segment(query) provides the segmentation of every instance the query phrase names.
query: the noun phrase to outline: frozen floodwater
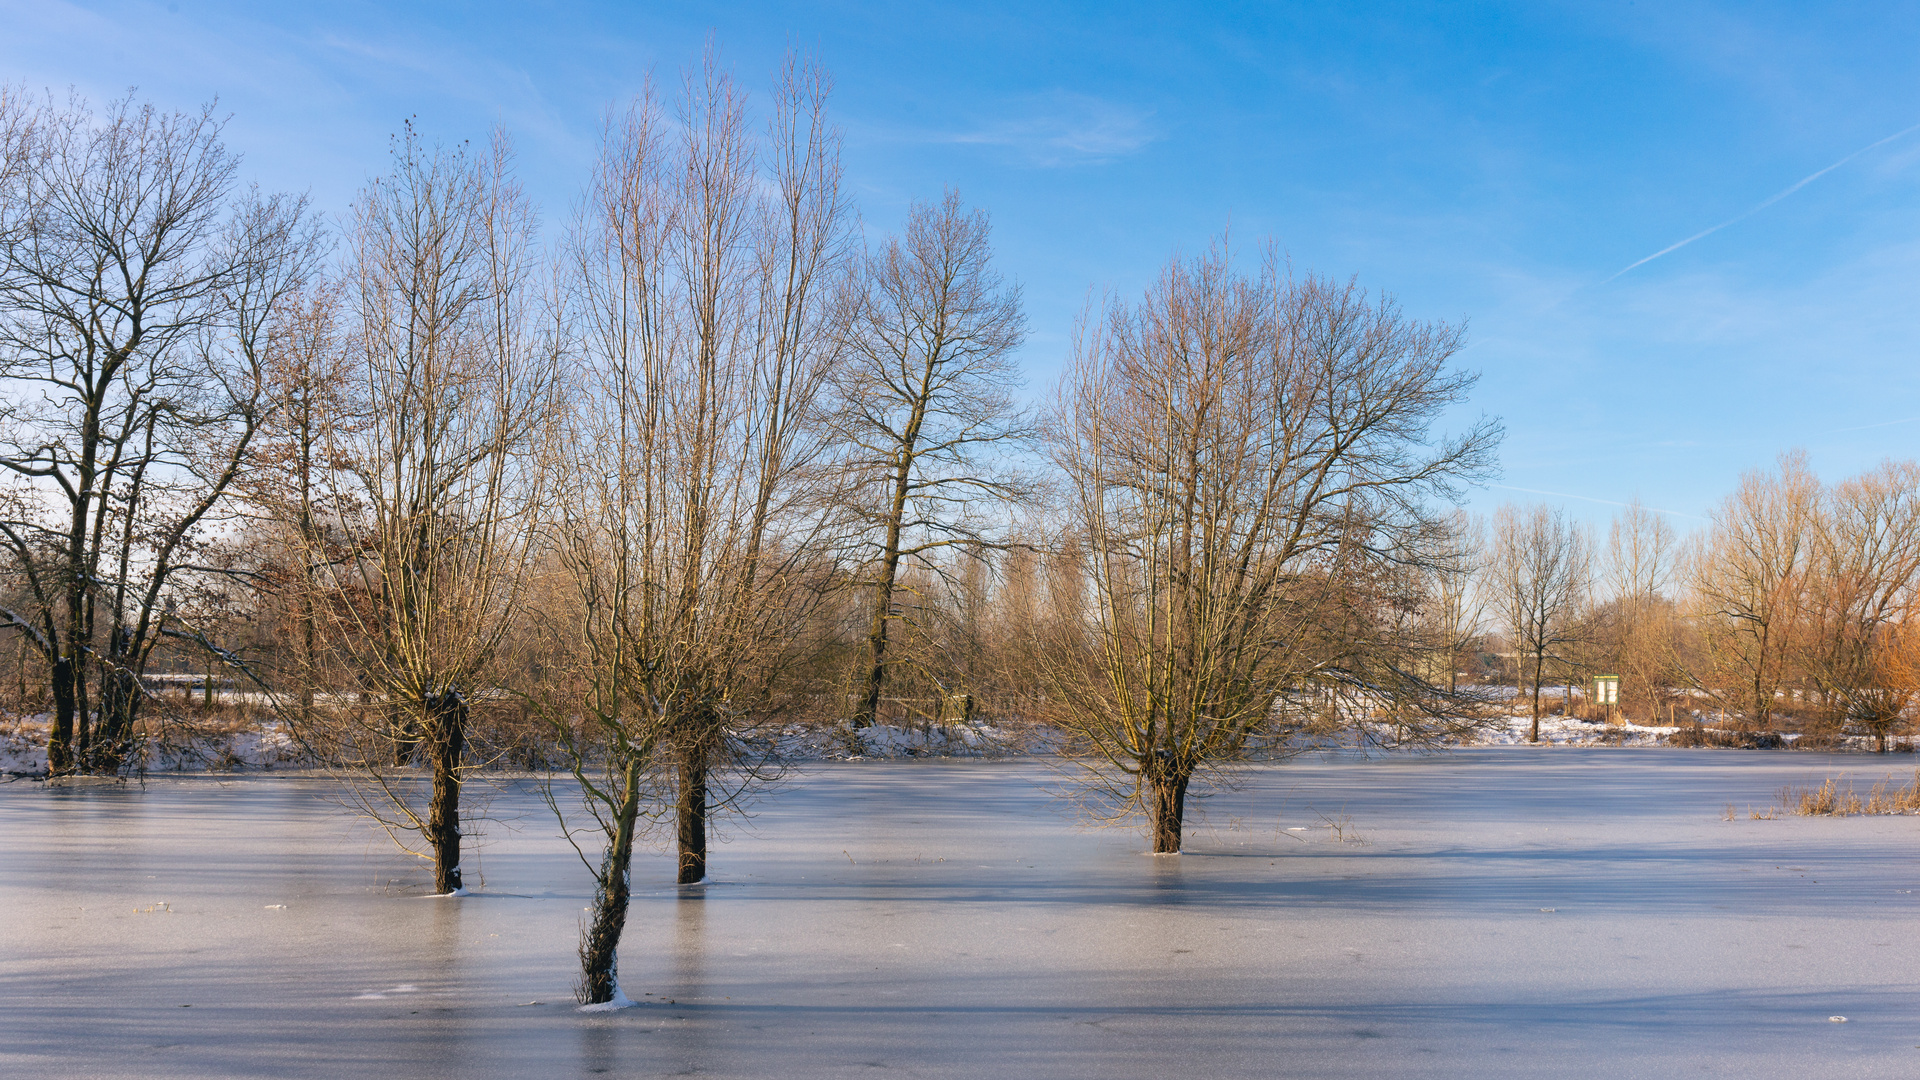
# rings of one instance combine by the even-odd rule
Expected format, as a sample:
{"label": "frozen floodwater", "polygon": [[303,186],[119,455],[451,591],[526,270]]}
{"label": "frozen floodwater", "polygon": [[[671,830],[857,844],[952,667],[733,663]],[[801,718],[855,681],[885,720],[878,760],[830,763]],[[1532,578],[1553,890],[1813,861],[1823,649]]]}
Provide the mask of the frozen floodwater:
{"label": "frozen floodwater", "polygon": [[472,897],[425,898],[426,872],[325,801],[327,781],[284,776],[170,778],[140,786],[0,787],[0,1075],[121,1077],[344,1076],[1102,1077],[1661,1076],[1815,1077],[1920,1075],[1920,820],[1901,818],[1748,820],[1783,785],[1847,771],[1866,785],[1907,761],[1779,752],[1500,747],[1375,762],[1306,760],[1249,772],[1239,790],[1202,801],[1183,857],[1148,857],[1136,832],[1084,830],[1048,794],[1045,762],[864,762],[815,767],[772,798],[715,853],[715,881],[677,889],[663,855],[641,861],[621,973],[637,1008],[583,1016],[570,1001],[576,934],[590,879],[530,788],[500,792],[480,850],[467,860]]}

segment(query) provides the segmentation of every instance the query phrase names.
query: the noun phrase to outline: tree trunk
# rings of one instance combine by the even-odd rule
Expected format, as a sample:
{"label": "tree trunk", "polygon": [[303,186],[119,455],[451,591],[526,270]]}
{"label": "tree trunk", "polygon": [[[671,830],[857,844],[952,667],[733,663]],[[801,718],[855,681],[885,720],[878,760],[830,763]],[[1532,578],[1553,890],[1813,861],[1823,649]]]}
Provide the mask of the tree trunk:
{"label": "tree trunk", "polygon": [[684,739],[676,754],[678,775],[676,807],[678,854],[678,884],[690,884],[703,880],[707,874],[708,750],[705,732],[696,732]]}
{"label": "tree trunk", "polygon": [[902,459],[892,478],[893,489],[882,557],[881,574],[876,586],[875,605],[868,639],[870,660],[861,702],[852,720],[852,726],[857,729],[874,725],[886,673],[885,655],[888,645],[889,619],[901,555],[903,525],[906,510],[914,443],[917,438],[922,409],[916,406],[914,419],[909,425]]}
{"label": "tree trunk", "polygon": [[299,736],[305,739],[312,730],[315,699],[316,665],[314,659],[316,652],[317,619],[313,607],[313,571],[308,567],[302,567],[308,580],[300,600],[301,649],[298,661],[300,665],[299,720],[301,727]]}
{"label": "tree trunk", "polygon": [[74,684],[74,665],[70,659],[63,657],[56,660],[51,666],[50,686],[54,705],[54,716],[48,744],[49,774],[56,775],[73,772],[76,766],[73,743],[76,707]]}
{"label": "tree trunk", "polygon": [[882,588],[868,637],[869,653],[869,664],[864,678],[861,696],[851,720],[851,726],[857,730],[875,725],[885,675],[885,655],[888,643],[887,615],[890,603],[890,588]]}
{"label": "tree trunk", "polygon": [[890,528],[889,539],[890,548],[883,562],[882,576],[876,587],[874,608],[868,637],[869,659],[860,701],[852,718],[851,726],[857,729],[871,726],[875,723],[886,676],[886,654],[889,643],[890,616],[898,562],[896,532]]}
{"label": "tree trunk", "polygon": [[1529,742],[1534,743],[1539,743],[1540,705],[1540,683],[1543,673],[1543,660],[1537,656],[1534,677],[1532,681],[1531,708],[1531,727]]}
{"label": "tree trunk", "polygon": [[582,1004],[600,1004],[612,1001],[618,991],[617,950],[624,928],[630,900],[630,867],[640,799],[639,786],[639,764],[637,760],[628,762],[624,779],[623,799],[618,809],[616,830],[597,876],[593,916],[588,926],[583,929],[579,953],[582,966],[582,979],[577,996]]}
{"label": "tree trunk", "polygon": [[117,772],[125,762],[132,746],[134,729],[141,701],[141,693],[137,678],[130,669],[133,660],[132,656],[121,655],[113,657],[112,669],[102,672],[100,692],[100,719],[95,741],[94,766],[100,772]]}
{"label": "tree trunk", "polygon": [[72,665],[74,674],[72,685],[74,705],[72,716],[72,731],[71,750],[73,766],[76,771],[86,771],[92,768],[93,761],[91,737],[93,733],[92,715],[83,660],[75,660]]}
{"label": "tree trunk", "polygon": [[1185,792],[1189,781],[1188,775],[1157,778],[1151,781],[1153,793],[1150,824],[1155,854],[1172,854],[1181,852]]}
{"label": "tree trunk", "polygon": [[435,892],[442,894],[455,893],[463,888],[459,812],[461,778],[459,770],[468,716],[467,708],[457,691],[449,690],[445,694],[430,698],[427,703],[425,722],[433,775],[427,838],[434,850]]}

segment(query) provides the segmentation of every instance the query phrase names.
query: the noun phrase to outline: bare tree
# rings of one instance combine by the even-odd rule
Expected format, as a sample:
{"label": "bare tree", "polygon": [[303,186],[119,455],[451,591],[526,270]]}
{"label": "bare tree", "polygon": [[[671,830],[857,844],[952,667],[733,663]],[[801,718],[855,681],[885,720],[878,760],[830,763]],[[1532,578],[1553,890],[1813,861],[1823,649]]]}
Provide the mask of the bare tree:
{"label": "bare tree", "polygon": [[364,381],[356,379],[354,345],[347,334],[347,294],[339,282],[318,279],[284,306],[269,329],[265,360],[268,404],[259,438],[238,487],[265,525],[246,538],[258,570],[262,605],[276,629],[276,689],[292,695],[291,720],[303,740],[316,734],[316,696],[322,687],[338,685],[340,675],[323,661],[324,606],[338,598],[330,597],[323,570],[354,557],[332,523],[357,517],[364,509],[352,488],[335,482],[336,474],[351,473],[356,465],[346,454],[353,440],[365,434],[369,423],[363,401]]}
{"label": "bare tree", "polygon": [[1565,660],[1567,651],[1586,637],[1581,617],[1590,589],[1591,545],[1584,531],[1561,510],[1537,506],[1524,513],[1506,505],[1495,515],[1492,569],[1500,605],[1517,659],[1522,689],[1530,692],[1531,722],[1529,741],[1539,742],[1541,688],[1548,660]]}
{"label": "bare tree", "polygon": [[1813,533],[1822,487],[1810,471],[1803,453],[1782,454],[1777,473],[1748,472],[1737,488],[1713,514],[1711,529],[1691,560],[1690,589],[1705,648],[1704,669],[1690,673],[1693,684],[1722,706],[1744,714],[1747,723],[1763,730],[1771,727],[1775,698],[1789,680],[1805,607],[1802,595],[1814,549]]}
{"label": "bare tree", "polygon": [[1610,522],[1605,569],[1607,589],[1615,598],[1651,598],[1665,595],[1676,567],[1677,542],[1671,526],[1658,513],[1647,508],[1635,497]]}
{"label": "bare tree", "polygon": [[23,226],[27,218],[21,185],[44,154],[44,148],[36,136],[43,115],[23,88],[0,83],[0,235]]}
{"label": "bare tree", "polygon": [[[791,58],[776,87],[768,135],[757,141],[746,125],[746,98],[710,54],[687,80],[676,125],[648,97],[611,122],[572,246],[571,290],[582,350],[569,454],[577,489],[562,503],[561,533],[581,615],[586,720],[578,730],[563,722],[576,774],[602,836],[594,912],[582,936],[583,1001],[606,1002],[617,994],[615,956],[629,897],[627,878],[637,821],[662,797],[673,807],[681,884],[707,876],[708,817],[758,775],[738,743],[756,721],[778,711],[781,673],[808,652],[812,618],[829,581],[816,488],[826,434],[819,405],[839,341],[829,318],[845,267],[848,213],[840,188],[839,136],[826,122],[827,77]],[[714,773],[731,768],[732,792],[716,784]]]}
{"label": "bare tree", "polygon": [[1609,596],[1607,627],[1613,664],[1621,677],[1621,697],[1623,706],[1646,709],[1651,716],[1674,681],[1673,636],[1673,605],[1669,593],[1679,551],[1675,534],[1665,519],[1635,498],[1610,523],[1605,564],[1606,590]]}
{"label": "bare tree", "polygon": [[1882,753],[1888,749],[1888,737],[1920,694],[1912,677],[1913,635],[1907,624],[1920,582],[1920,464],[1888,461],[1872,471],[1839,483],[1827,492],[1814,527],[1814,549],[1805,596],[1803,660],[1814,688],[1826,697],[1837,717],[1866,729]]}
{"label": "bare tree", "polygon": [[51,771],[113,770],[128,757],[143,697],[140,676],[156,643],[166,634],[199,635],[172,617],[171,591],[193,576],[222,572],[194,558],[248,453],[262,418],[266,327],[309,269],[315,244],[302,200],[236,192],[237,159],[220,142],[222,124],[209,107],[194,115],[163,114],[128,97],[98,116],[82,102],[28,109],[10,93],[0,100],[0,345],[0,466],[13,478],[0,498],[0,534],[27,601],[0,614],[44,659],[55,711],[48,752]]}
{"label": "bare tree", "polygon": [[1445,667],[1429,676],[1445,683],[1449,693],[1458,693],[1459,662],[1481,637],[1488,604],[1486,585],[1487,540],[1484,519],[1457,510],[1444,524],[1436,550],[1421,561],[1426,562],[1426,596],[1422,608],[1434,661]]}
{"label": "bare tree", "polygon": [[[535,215],[512,177],[510,152],[499,134],[486,154],[424,146],[410,124],[394,144],[392,172],[365,187],[354,206],[347,275],[360,394],[369,420],[362,431],[331,434],[352,472],[330,472],[328,532],[355,555],[340,562],[329,549],[307,553],[313,564],[327,567],[329,643],[349,659],[376,707],[341,749],[364,783],[362,804],[405,849],[432,860],[436,891],[453,894],[462,889],[460,795],[468,761],[469,702],[491,692],[495,650],[519,613],[546,478],[545,429],[555,411],[555,341],[542,310],[533,242]],[[397,768],[423,756],[432,781],[425,800]]]}
{"label": "bare tree", "polygon": [[1447,367],[1463,339],[1459,327],[1408,321],[1389,300],[1372,301],[1355,287],[1284,277],[1272,255],[1255,278],[1235,275],[1222,248],[1192,262],[1174,261],[1137,305],[1114,302],[1084,331],[1062,385],[1053,452],[1064,474],[1070,524],[1085,540],[1087,581],[1094,608],[1051,667],[1056,717],[1095,751],[1094,778],[1125,813],[1146,815],[1155,852],[1180,851],[1186,795],[1197,771],[1253,753],[1279,750],[1294,703],[1315,699],[1315,688],[1352,689],[1374,710],[1405,720],[1417,694],[1433,690],[1405,665],[1382,660],[1383,600],[1436,525],[1425,503],[1489,468],[1499,428],[1485,421],[1458,437],[1432,440],[1429,429],[1442,410],[1463,400],[1475,377]]}
{"label": "bare tree", "polygon": [[855,728],[873,724],[888,674],[893,625],[900,617],[895,595],[904,562],[937,574],[939,557],[956,548],[975,553],[1001,542],[1007,505],[1025,500],[1031,485],[1001,455],[1028,442],[1032,429],[1010,394],[1019,381],[1011,356],[1025,338],[1019,288],[1006,283],[991,267],[990,226],[984,211],[968,209],[951,190],[938,205],[914,204],[903,233],[866,257],[858,295],[848,315],[847,358],[834,374],[841,405],[837,425],[850,455],[845,465],[852,484],[844,499],[868,545],[866,586],[872,590],[864,666],[852,719]]}

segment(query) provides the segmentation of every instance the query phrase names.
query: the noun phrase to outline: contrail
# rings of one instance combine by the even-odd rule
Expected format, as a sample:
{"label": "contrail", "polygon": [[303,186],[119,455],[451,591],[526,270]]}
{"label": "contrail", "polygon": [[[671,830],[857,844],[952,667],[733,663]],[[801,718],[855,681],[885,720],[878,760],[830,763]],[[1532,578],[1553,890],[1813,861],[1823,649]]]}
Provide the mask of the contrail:
{"label": "contrail", "polygon": [[1830,430],[1827,434],[1854,432],[1899,425],[1913,422],[1920,420],[1920,416],[1889,421]]}
{"label": "contrail", "polygon": [[1807,176],[1763,201],[1742,214],[1710,227],[1630,264],[1604,280],[1601,284],[1606,284],[1634,269],[1752,216],[1776,203],[1830,172],[1846,164],[1859,156],[1920,129],[1920,124],[1916,124],[1870,144]]}
{"label": "contrail", "polygon": [[[1518,492],[1578,500],[1621,507],[1626,507],[1632,504],[1623,502],[1573,494],[1499,484],[1489,484],[1490,487]],[[1646,507],[1642,504],[1645,509],[1659,513],[1703,521],[1708,519],[1697,515],[1651,507]]]}

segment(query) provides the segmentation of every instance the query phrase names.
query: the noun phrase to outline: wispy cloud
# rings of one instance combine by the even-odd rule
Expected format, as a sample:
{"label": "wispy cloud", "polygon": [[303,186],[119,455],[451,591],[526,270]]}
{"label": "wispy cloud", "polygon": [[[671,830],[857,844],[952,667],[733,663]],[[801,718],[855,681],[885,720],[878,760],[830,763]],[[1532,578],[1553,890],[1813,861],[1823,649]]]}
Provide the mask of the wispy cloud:
{"label": "wispy cloud", "polygon": [[1638,260],[1616,272],[1600,284],[1606,284],[1639,267],[1721,230],[1745,220],[1798,191],[1814,181],[1870,151],[1920,130],[1920,124],[1916,124],[1865,146],[1790,185],[1737,216],[1703,230]]}
{"label": "wispy cloud", "polygon": [[1003,148],[1025,159],[1029,164],[1045,167],[1099,164],[1136,153],[1159,137],[1150,122],[1152,113],[1080,93],[1059,91],[1014,100],[997,110],[997,114],[958,132],[930,133],[927,141]]}

